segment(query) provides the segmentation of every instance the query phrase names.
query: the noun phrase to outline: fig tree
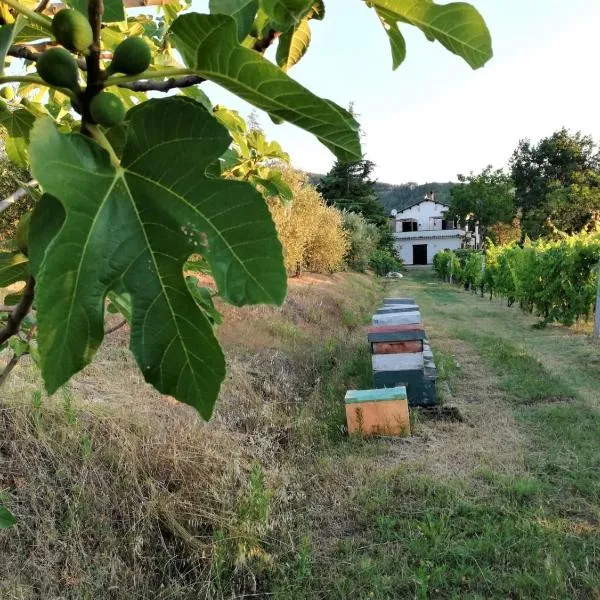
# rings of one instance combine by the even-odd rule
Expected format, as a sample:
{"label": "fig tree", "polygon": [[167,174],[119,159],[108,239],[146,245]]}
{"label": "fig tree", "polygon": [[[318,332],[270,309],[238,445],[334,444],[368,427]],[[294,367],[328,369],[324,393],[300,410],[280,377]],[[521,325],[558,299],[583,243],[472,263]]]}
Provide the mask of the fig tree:
{"label": "fig tree", "polygon": [[28,240],[30,224],[32,213],[32,211],[29,211],[21,217],[17,226],[16,233],[16,243],[19,250],[21,252],[26,256],[28,255]]}
{"label": "fig tree", "polygon": [[108,73],[121,73],[129,75],[136,75],[143,72],[149,67],[152,58],[150,49],[147,43],[142,39],[138,37],[130,37],[121,42],[115,49],[113,54],[113,58],[108,68]]}
{"label": "fig tree", "polygon": [[89,109],[92,117],[97,124],[107,127],[115,126],[122,122],[125,116],[125,108],[121,100],[114,94],[107,92],[100,92],[94,97],[90,103]]}
{"label": "fig tree", "polygon": [[66,48],[74,52],[85,52],[93,42],[93,32],[88,20],[79,10],[65,8],[59,11],[52,20],[52,31],[57,41]]}
{"label": "fig tree", "polygon": [[37,61],[37,69],[38,73],[43,80],[51,85],[58,87],[63,87],[75,90],[79,89],[79,76],[77,64],[71,54],[63,48],[52,48],[42,53]]}

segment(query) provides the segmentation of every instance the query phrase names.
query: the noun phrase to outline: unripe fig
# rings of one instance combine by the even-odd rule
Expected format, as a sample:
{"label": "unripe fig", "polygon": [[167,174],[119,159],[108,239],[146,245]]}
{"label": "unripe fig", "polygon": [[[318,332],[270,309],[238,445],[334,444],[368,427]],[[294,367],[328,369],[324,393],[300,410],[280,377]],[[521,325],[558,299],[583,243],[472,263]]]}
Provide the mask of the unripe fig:
{"label": "unripe fig", "polygon": [[63,87],[75,90],[79,89],[79,77],[78,68],[74,58],[68,51],[63,48],[52,48],[42,53],[37,61],[37,69],[38,73],[43,80],[51,85],[58,87]]}
{"label": "unripe fig", "polygon": [[144,40],[138,37],[130,37],[121,42],[115,49],[113,54],[113,58],[108,68],[108,73],[121,73],[129,75],[136,75],[145,71],[149,66],[152,60],[150,48]]}
{"label": "unripe fig", "polygon": [[17,226],[16,233],[16,243],[19,250],[26,256],[28,255],[28,240],[30,224],[32,213],[32,211],[29,211],[21,217]]}
{"label": "unripe fig", "polygon": [[85,52],[93,42],[93,32],[88,20],[79,10],[65,8],[59,11],[52,20],[52,31],[57,41],[66,48],[74,52]]}
{"label": "unripe fig", "polygon": [[121,100],[114,94],[107,92],[100,92],[94,97],[90,103],[89,109],[92,117],[97,124],[107,127],[115,126],[122,122],[125,116],[125,108]]}
{"label": "unripe fig", "polygon": [[9,101],[13,99],[15,95],[14,89],[9,85],[5,86],[0,89],[0,96],[6,100],[10,100]]}

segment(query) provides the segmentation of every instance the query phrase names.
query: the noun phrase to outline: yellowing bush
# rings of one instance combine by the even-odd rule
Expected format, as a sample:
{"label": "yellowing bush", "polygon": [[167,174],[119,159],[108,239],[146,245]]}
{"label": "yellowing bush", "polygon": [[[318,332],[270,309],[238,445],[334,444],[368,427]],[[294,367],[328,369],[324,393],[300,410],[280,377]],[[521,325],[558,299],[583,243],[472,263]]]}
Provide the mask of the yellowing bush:
{"label": "yellowing bush", "polygon": [[286,169],[282,171],[283,178],[293,191],[293,200],[285,206],[277,196],[267,200],[280,239],[283,245],[285,266],[291,275],[303,268],[316,272],[332,272],[342,268],[348,245],[347,236],[342,227],[343,221],[341,212],[333,207],[328,207],[320,195],[309,181],[306,175],[293,169]]}
{"label": "yellowing bush", "polygon": [[349,243],[347,235],[343,228],[343,215],[337,208],[327,206],[322,202],[317,211],[317,226],[306,248],[305,263],[308,270],[321,273],[326,272],[333,272],[341,269],[344,263],[344,258],[349,248]]}

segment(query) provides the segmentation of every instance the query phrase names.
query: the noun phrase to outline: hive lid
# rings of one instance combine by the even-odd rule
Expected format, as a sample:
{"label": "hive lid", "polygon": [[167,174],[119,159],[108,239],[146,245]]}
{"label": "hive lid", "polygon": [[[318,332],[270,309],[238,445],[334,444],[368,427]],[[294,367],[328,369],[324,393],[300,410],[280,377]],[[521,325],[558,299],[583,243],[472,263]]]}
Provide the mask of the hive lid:
{"label": "hive lid", "polygon": [[365,390],[348,390],[345,397],[345,404],[352,403],[373,402],[407,400],[406,386],[399,386],[399,387]]}

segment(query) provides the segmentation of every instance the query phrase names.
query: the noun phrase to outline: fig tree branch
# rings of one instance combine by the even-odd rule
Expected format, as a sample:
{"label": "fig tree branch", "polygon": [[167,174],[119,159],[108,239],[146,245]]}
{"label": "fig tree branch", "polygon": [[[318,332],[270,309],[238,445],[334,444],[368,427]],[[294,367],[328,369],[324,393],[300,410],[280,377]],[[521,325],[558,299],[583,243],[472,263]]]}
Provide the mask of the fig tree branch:
{"label": "fig tree branch", "polygon": [[5,382],[12,371],[18,363],[22,355],[18,355],[15,353],[13,353],[12,357],[3,370],[0,374],[0,387],[2,387]]}
{"label": "fig tree branch", "polygon": [[[28,60],[34,62],[36,62],[43,51],[56,45],[46,42],[41,45],[13,45],[8,48],[7,55],[13,57]],[[85,71],[88,68],[84,59],[74,57],[75,60],[79,68]]]}
{"label": "fig tree branch", "polygon": [[154,79],[118,84],[118,87],[130,89],[130,90],[140,92],[153,91],[166,92],[172,89],[191,87],[203,83],[205,79],[197,75],[187,75],[180,77],[171,77],[163,81],[159,81]]}
{"label": "fig tree branch", "polygon": [[34,299],[35,279],[31,276],[28,277],[23,295],[18,303],[8,317],[6,325],[0,330],[0,344],[2,344],[19,331],[20,324],[30,311]]}
{"label": "fig tree branch", "polygon": [[86,57],[87,77],[87,85],[83,95],[82,126],[82,133],[89,135],[86,124],[93,123],[89,111],[89,104],[92,98],[102,90],[103,84],[103,76],[100,64],[101,40],[100,38],[104,8],[103,0],[88,0],[88,19],[93,32],[93,39],[89,53]]}
{"label": "fig tree branch", "polygon": [[103,334],[108,335],[115,332],[123,327],[127,324],[127,320],[124,319],[116,325],[107,329]]}
{"label": "fig tree branch", "polygon": [[37,7],[34,9],[36,13],[43,13],[44,11],[47,7],[49,3],[49,0],[41,0]]}
{"label": "fig tree branch", "polygon": [[[13,352],[13,354],[11,358],[7,364],[4,369],[0,374],[0,388],[5,383],[8,377],[12,371],[16,366],[22,357],[30,352],[26,352],[21,354],[17,354]],[[26,337],[28,343],[32,338],[35,332],[35,326],[31,328]]]}
{"label": "fig tree branch", "polygon": [[[11,205],[28,194],[28,189],[21,187],[4,199],[0,201],[0,213],[7,209]],[[38,185],[38,183],[34,178],[26,184],[33,187]]]}

